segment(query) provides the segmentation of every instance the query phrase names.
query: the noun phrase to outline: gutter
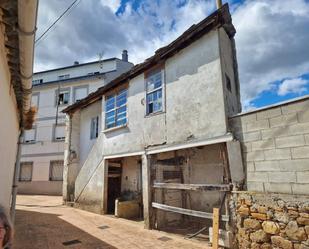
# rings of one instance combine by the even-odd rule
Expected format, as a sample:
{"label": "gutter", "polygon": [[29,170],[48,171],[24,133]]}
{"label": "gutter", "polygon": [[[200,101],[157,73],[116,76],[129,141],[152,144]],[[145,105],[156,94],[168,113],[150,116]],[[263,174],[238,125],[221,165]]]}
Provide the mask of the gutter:
{"label": "gutter", "polygon": [[20,133],[19,138],[14,172],[14,176],[12,189],[11,210],[11,218],[13,222],[15,219],[15,211],[17,190],[18,186],[17,187],[19,176],[20,168],[21,148],[23,140],[24,128],[32,127],[33,116],[31,115],[31,104],[32,84],[34,53],[34,46],[36,26],[38,6],[38,0],[18,0],[18,23],[19,53],[20,76],[21,80],[22,96],[22,103],[20,113]]}
{"label": "gutter", "polygon": [[28,126],[26,122],[27,122],[28,116],[30,109],[31,105],[32,83],[33,70],[34,54],[34,47],[36,27],[37,16],[38,8],[38,0],[18,0],[18,33],[19,35],[20,75],[22,87],[22,112],[21,116],[22,122],[22,126]]}

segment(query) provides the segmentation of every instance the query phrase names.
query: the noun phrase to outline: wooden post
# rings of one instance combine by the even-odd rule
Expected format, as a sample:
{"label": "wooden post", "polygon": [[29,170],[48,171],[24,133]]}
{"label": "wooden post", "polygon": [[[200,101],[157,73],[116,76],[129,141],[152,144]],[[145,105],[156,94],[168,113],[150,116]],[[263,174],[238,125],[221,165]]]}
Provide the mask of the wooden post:
{"label": "wooden post", "polygon": [[219,208],[213,208],[213,233],[212,248],[214,249],[218,249],[219,247],[218,248],[219,236]]}
{"label": "wooden post", "polygon": [[150,229],[152,228],[151,219],[150,221],[151,215],[151,195],[150,190],[151,186],[150,171],[150,165],[149,160],[146,155],[145,153],[143,156],[142,154],[142,180],[143,178],[142,185],[143,197],[144,217],[144,226],[146,229]]}

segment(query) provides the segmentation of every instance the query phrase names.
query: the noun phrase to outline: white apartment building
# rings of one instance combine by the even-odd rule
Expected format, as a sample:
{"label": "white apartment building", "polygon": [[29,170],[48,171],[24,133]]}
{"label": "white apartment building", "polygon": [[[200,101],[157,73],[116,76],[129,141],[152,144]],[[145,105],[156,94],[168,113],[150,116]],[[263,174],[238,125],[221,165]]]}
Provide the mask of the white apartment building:
{"label": "white apartment building", "polygon": [[[121,74],[129,70],[134,65],[128,62],[127,50],[123,50],[122,59],[112,58],[81,64],[77,62],[70,66],[35,73],[33,77],[33,88],[32,101],[31,105],[37,107],[37,114],[36,121],[32,130],[25,131],[24,142],[22,147],[21,166],[19,180],[18,193],[25,194],[39,194],[62,195],[62,189],[65,129],[65,116],[61,111],[69,105],[76,102],[85,97]],[[96,138],[95,133],[98,132],[98,120],[93,120],[91,124],[89,122],[89,137]]]}

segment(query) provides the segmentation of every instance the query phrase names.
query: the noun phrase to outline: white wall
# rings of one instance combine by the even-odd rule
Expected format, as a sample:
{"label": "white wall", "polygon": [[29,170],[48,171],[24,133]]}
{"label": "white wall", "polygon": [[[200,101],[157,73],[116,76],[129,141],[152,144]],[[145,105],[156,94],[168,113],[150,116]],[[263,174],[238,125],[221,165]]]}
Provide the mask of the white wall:
{"label": "white wall", "polygon": [[14,91],[11,87],[9,70],[8,68],[4,45],[4,31],[2,30],[4,26],[0,25],[1,32],[0,33],[0,111],[1,115],[0,122],[0,157],[1,161],[0,166],[0,205],[4,206],[7,210],[9,207],[13,181],[14,170],[16,158],[17,146],[19,131],[19,123],[16,103]]}
{"label": "white wall", "polygon": [[144,150],[144,147],[165,144],[172,144],[187,141],[190,137],[194,139],[202,139],[226,134],[227,128],[222,83],[217,30],[211,32],[167,60],[165,64],[165,77],[166,111],[161,114],[145,117],[145,110],[146,106],[143,104],[145,96],[144,75],[142,74],[132,79],[129,83],[127,106],[128,127],[114,131],[104,132],[104,137],[103,154],[106,155]]}
{"label": "white wall", "polygon": [[91,118],[93,118],[97,116],[99,116],[99,132],[101,129],[101,111],[102,113],[101,106],[101,102],[97,102],[92,105],[83,109],[82,110],[80,116],[80,165],[83,165],[93,145],[96,141],[98,139],[90,139]]}
{"label": "white wall", "polygon": [[68,74],[70,74],[70,78],[78,77],[87,75],[89,73],[95,72],[99,72],[101,73],[116,70],[116,62],[115,60],[111,60],[109,61],[105,61],[102,63],[97,63],[99,62],[89,64],[87,65],[79,65],[65,69],[62,69],[53,71],[41,72],[34,74],[33,79],[34,80],[39,79],[43,79],[43,83],[45,82],[56,81],[58,80],[58,76]]}

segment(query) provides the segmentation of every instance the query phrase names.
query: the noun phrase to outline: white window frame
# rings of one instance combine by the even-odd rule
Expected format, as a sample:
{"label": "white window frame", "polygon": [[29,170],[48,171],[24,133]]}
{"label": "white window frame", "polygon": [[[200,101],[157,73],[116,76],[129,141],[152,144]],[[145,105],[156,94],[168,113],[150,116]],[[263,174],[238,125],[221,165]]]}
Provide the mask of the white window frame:
{"label": "white window frame", "polygon": [[[33,169],[33,162],[21,162],[20,165],[19,180],[21,182],[30,182],[32,181]],[[25,165],[29,165],[31,166],[31,170],[30,179],[22,179],[22,170],[23,166],[27,166]]]}
{"label": "white window frame", "polygon": [[[56,107],[58,103],[58,106],[66,106],[70,104],[70,88],[62,88],[59,90],[58,88],[55,92],[55,105]],[[68,103],[62,103],[60,104],[59,102],[60,98],[60,94],[64,94],[67,93],[68,95]]]}
{"label": "white window frame", "polygon": [[[34,93],[33,93],[31,97],[31,106],[33,106],[37,108],[38,110],[40,99],[40,93],[38,92]],[[32,98],[32,97],[36,96],[37,96],[37,105],[33,105]]]}
{"label": "white window frame", "polygon": [[99,134],[99,116],[98,116],[91,118],[90,127],[90,139],[92,140],[97,138]]}
{"label": "white window frame", "polygon": [[[36,143],[37,132],[37,128],[36,125],[33,125],[32,129],[29,130],[34,130],[34,138],[35,139],[26,141],[25,134],[24,136],[24,144],[32,144]],[[26,129],[25,133],[28,131]]]}
{"label": "white window frame", "polygon": [[42,78],[40,79],[36,79],[32,80],[32,84],[35,85],[42,84],[43,83],[43,79]]}
{"label": "white window frame", "polygon": [[[160,66],[160,67],[152,69],[145,73],[144,79],[145,85],[145,107],[146,105],[145,112],[145,117],[155,115],[165,112],[165,73],[164,68]],[[161,90],[161,109],[156,111],[149,112],[149,108],[148,95],[158,91]],[[147,85],[148,80],[147,79],[157,74],[158,73],[162,74],[161,75],[161,86],[150,90],[148,90],[148,83]]]}
{"label": "white window frame", "polygon": [[62,80],[69,79],[70,78],[70,74],[62,74],[64,75],[60,75],[58,76],[58,80]]}
{"label": "white window frame", "polygon": [[[105,117],[104,124],[105,130],[114,129],[114,128],[126,126],[128,122],[128,108],[127,104],[128,98],[128,88],[122,88],[112,93],[105,96],[105,107],[104,105]],[[120,120],[124,119],[127,121],[123,124],[117,125],[117,115],[125,113],[123,112],[117,114],[117,110],[126,106],[125,117]],[[113,112],[115,112],[115,116],[114,114],[115,119],[114,126],[110,127],[107,126],[107,114]],[[117,107],[117,96],[121,95],[124,92],[126,92],[126,99],[125,103],[120,106]],[[107,102],[109,98],[114,97],[115,99],[115,101],[114,108],[107,111]]]}
{"label": "white window frame", "polygon": [[[60,139],[57,139],[56,136],[56,131],[57,127],[64,127],[65,130],[65,124],[66,123],[59,123],[56,125],[57,124],[53,124],[53,137],[52,135],[53,139],[53,142],[63,142],[65,140],[65,136]],[[64,132],[65,133],[67,131],[64,131]]]}
{"label": "white window frame", "polygon": [[73,88],[73,102],[75,103],[77,101],[76,98],[76,91],[79,89],[86,89],[86,93],[87,92],[85,97],[87,97],[89,93],[89,85],[85,85],[81,86],[78,86]]}
{"label": "white window frame", "polygon": [[52,167],[54,166],[53,163],[61,163],[63,167],[64,161],[62,160],[52,160],[51,162],[50,160],[49,175],[49,181],[63,181],[63,170],[64,166],[62,169],[62,177],[61,179],[57,179],[53,178],[52,171],[53,170]]}

